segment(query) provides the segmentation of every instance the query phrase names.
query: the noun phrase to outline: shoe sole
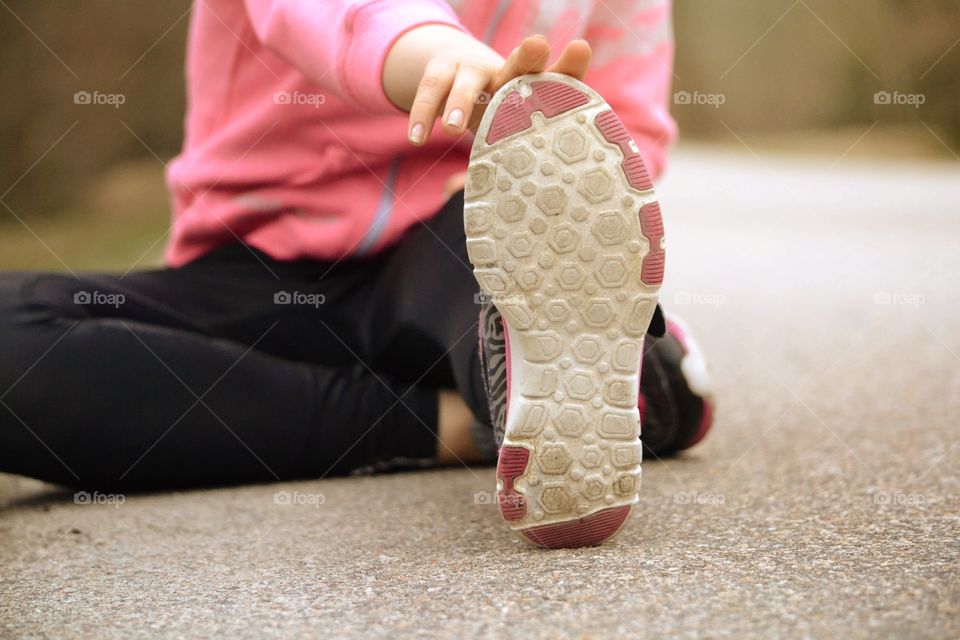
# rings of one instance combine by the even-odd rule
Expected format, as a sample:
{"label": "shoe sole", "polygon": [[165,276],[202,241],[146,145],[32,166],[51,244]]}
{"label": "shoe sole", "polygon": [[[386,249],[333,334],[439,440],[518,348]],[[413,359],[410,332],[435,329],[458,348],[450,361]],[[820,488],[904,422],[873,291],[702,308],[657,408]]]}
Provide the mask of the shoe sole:
{"label": "shoe sole", "polygon": [[505,85],[491,100],[474,142],[465,190],[465,227],[468,253],[478,283],[502,314],[508,341],[509,411],[498,464],[498,500],[503,518],[536,545],[552,548],[596,545],[610,538],[623,526],[639,496],[641,454],[638,391],[643,339],[655,309],[664,268],[663,227],[652,185],[634,141],[606,102],[587,86],[567,76],[545,73],[520,77]]}

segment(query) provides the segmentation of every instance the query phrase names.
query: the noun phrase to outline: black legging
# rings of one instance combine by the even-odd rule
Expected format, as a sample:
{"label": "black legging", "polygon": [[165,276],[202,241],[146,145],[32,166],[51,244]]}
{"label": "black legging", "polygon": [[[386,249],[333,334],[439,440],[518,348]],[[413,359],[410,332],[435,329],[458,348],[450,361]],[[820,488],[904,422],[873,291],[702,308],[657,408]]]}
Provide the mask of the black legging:
{"label": "black legging", "polygon": [[113,275],[10,273],[0,275],[0,470],[85,488],[165,488],[333,475],[363,469],[427,464],[435,457],[438,388],[457,388],[482,421],[487,413],[477,359],[477,290],[464,249],[461,194],[424,225],[417,226],[395,247],[370,258],[329,263],[312,261],[278,262],[243,245],[224,247],[182,268]]}

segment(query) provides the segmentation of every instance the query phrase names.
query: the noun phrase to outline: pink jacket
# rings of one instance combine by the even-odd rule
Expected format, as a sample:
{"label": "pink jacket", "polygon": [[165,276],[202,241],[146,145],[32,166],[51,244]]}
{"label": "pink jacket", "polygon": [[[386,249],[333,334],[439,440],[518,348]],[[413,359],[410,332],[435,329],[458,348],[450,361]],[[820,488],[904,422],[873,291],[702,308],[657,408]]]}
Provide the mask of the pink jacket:
{"label": "pink jacket", "polygon": [[585,81],[606,98],[635,138],[651,172],[658,175],[676,128],[667,111],[673,51],[668,0],[269,0],[196,0],[190,28],[187,65],[188,107],[184,148],[166,173],[175,215],[166,259],[173,266],[182,265],[219,246],[242,240],[278,259],[329,259],[377,251],[395,241],[404,230],[435,213],[442,206],[444,181],[467,166],[470,137],[454,140],[437,131],[426,146],[416,150],[407,141],[407,116],[388,101],[380,84],[383,61],[394,40],[413,27],[431,23],[446,24],[467,31],[505,56],[524,35],[543,33],[557,52],[575,37],[585,37],[594,48],[594,63]]}

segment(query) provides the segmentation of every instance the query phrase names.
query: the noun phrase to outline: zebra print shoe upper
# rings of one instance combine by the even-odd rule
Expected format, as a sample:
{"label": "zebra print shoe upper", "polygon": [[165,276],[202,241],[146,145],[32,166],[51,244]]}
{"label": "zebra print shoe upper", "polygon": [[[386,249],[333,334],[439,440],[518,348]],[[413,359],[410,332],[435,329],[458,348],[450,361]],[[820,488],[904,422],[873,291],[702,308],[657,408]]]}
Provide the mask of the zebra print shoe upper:
{"label": "zebra print shoe upper", "polygon": [[492,433],[498,450],[504,439],[508,396],[507,379],[507,351],[506,338],[500,313],[491,302],[485,301],[481,308],[479,321],[480,345],[480,363],[491,419]]}

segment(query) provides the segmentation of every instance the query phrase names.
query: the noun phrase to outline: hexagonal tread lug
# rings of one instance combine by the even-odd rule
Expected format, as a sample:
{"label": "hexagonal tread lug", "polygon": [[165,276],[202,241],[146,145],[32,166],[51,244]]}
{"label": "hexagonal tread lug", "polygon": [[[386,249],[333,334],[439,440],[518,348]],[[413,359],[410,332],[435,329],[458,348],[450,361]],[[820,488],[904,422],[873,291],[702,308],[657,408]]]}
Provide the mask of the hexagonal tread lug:
{"label": "hexagonal tread lug", "polygon": [[575,358],[580,362],[591,364],[596,363],[603,354],[603,347],[599,338],[587,335],[576,339],[572,346]]}
{"label": "hexagonal tread lug", "polygon": [[526,202],[517,196],[509,196],[500,201],[496,206],[497,214],[506,222],[516,222],[522,219],[527,207]]}
{"label": "hexagonal tread lug", "polygon": [[591,299],[582,311],[582,315],[585,323],[589,326],[595,328],[605,328],[609,326],[614,322],[615,314],[611,301],[604,299]]}
{"label": "hexagonal tread lug", "polygon": [[518,232],[513,235],[507,245],[508,250],[515,258],[521,258],[530,256],[534,249],[535,243],[528,233],[524,232]]}
{"label": "hexagonal tread lug", "polygon": [[545,474],[560,475],[566,473],[572,463],[572,458],[565,444],[561,443],[551,443],[542,447],[537,457],[538,464]]}
{"label": "hexagonal tread lug", "polygon": [[586,370],[575,370],[565,379],[565,387],[568,395],[572,398],[583,401],[588,400],[592,398],[597,389],[594,372]]}
{"label": "hexagonal tread lug", "polygon": [[596,269],[595,275],[599,283],[606,288],[615,288],[623,286],[626,282],[628,274],[628,265],[626,260],[621,256],[603,256],[600,260],[599,265]]}
{"label": "hexagonal tread lug", "polygon": [[559,184],[537,189],[535,202],[538,208],[545,214],[549,216],[556,216],[564,212],[568,199],[565,190]]}
{"label": "hexagonal tread lug", "polygon": [[556,134],[554,141],[553,151],[564,163],[571,164],[584,159],[588,153],[589,143],[584,133],[575,127],[567,127]]}
{"label": "hexagonal tread lug", "polygon": [[586,428],[587,424],[586,418],[582,409],[574,404],[563,408],[559,411],[554,419],[554,423],[559,433],[565,436],[575,438],[580,436]]}
{"label": "hexagonal tread lug", "polygon": [[514,178],[520,178],[533,172],[536,163],[533,155],[530,150],[520,144],[516,144],[505,153],[503,163],[506,168]]}
{"label": "hexagonal tread lug", "polygon": [[472,193],[479,195],[487,194],[493,188],[496,178],[496,166],[489,162],[477,162],[471,164],[468,170],[467,179],[467,184]]}
{"label": "hexagonal tread lug", "polygon": [[576,498],[570,489],[565,483],[557,483],[549,485],[545,484],[539,495],[539,501],[544,510],[549,513],[559,513],[572,511]]}
{"label": "hexagonal tread lug", "polygon": [[558,253],[569,253],[575,250],[579,244],[580,236],[577,230],[570,223],[561,223],[553,228],[548,237],[548,243],[553,250]]}
{"label": "hexagonal tread lug", "polygon": [[592,203],[596,204],[607,200],[611,197],[612,193],[613,180],[607,171],[602,168],[594,168],[584,174],[581,178],[578,185],[578,192]]}
{"label": "hexagonal tread lug", "polygon": [[598,241],[603,245],[607,246],[625,243],[628,233],[628,228],[627,223],[622,214],[618,211],[604,211],[599,214],[591,227],[591,231]]}

